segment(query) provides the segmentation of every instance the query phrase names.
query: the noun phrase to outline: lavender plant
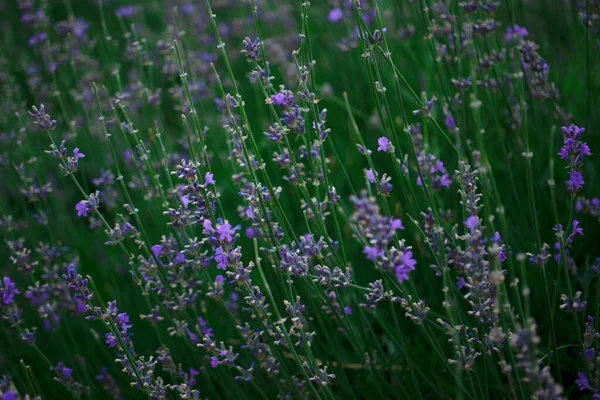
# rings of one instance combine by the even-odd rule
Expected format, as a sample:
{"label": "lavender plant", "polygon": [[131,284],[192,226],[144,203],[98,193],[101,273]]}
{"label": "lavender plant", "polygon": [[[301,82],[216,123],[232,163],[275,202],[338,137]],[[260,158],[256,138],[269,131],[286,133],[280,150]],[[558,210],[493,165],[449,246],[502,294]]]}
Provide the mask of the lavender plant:
{"label": "lavender plant", "polygon": [[576,2],[335,0],[304,2],[261,0],[92,1],[0,0],[0,81],[2,108],[0,119],[0,279],[0,399],[56,399],[361,398],[541,399],[600,398],[600,250],[597,117],[598,96],[599,6],[595,0]]}

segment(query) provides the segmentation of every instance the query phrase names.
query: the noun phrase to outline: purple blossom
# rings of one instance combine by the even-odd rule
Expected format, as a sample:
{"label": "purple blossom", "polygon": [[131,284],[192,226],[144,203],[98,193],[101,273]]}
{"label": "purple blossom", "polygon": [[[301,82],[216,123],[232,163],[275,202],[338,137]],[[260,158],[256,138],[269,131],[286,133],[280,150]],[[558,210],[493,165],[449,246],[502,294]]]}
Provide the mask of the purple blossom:
{"label": "purple blossom", "polygon": [[472,231],[478,227],[479,225],[479,219],[475,216],[471,216],[466,219],[465,224],[470,231]]}
{"label": "purple blossom", "polygon": [[215,175],[210,172],[206,172],[205,177],[205,185],[212,185],[216,184],[216,182],[213,178],[214,176]]}
{"label": "purple blossom", "polygon": [[436,96],[432,96],[431,100],[426,100],[424,105],[420,109],[416,110],[413,111],[413,115],[417,115],[422,116],[426,118],[431,118],[431,113],[435,104],[437,100]]}
{"label": "purple blossom", "polygon": [[369,260],[376,262],[377,259],[384,256],[386,250],[391,243],[397,230],[405,229],[400,219],[387,217],[381,215],[380,210],[373,197],[368,197],[366,191],[362,191],[361,197],[352,196],[351,200],[354,204],[355,210],[350,220],[356,225],[362,236],[364,237],[368,244],[364,247],[363,252]]}
{"label": "purple blossom", "polygon": [[330,11],[327,18],[330,23],[336,23],[334,24],[340,23],[343,19],[343,12],[340,8],[336,7],[331,10]]}
{"label": "purple blossom", "polygon": [[222,219],[218,219],[216,226],[216,230],[213,226],[212,220],[205,219],[203,222],[203,232],[209,239],[213,243],[223,243],[232,244],[237,236],[236,232],[240,229],[239,225],[234,228],[227,222],[223,221]]}
{"label": "purple blossom", "polygon": [[451,133],[452,133],[456,134],[458,130],[457,127],[456,122],[453,116],[450,111],[448,111],[445,107],[444,112],[446,118],[445,119],[445,124]]}
{"label": "purple blossom", "polygon": [[119,7],[116,11],[116,15],[119,17],[124,19],[131,18],[141,13],[141,8],[137,6],[130,5],[126,5],[126,6]]}
{"label": "purple blossom", "polygon": [[248,62],[255,62],[259,60],[260,56],[260,40],[258,37],[253,40],[247,37],[243,41],[244,48],[241,52],[246,56]]}
{"label": "purple blossom", "polygon": [[352,308],[350,306],[346,306],[345,308],[344,306],[344,313],[347,315],[352,315]]}
{"label": "purple blossom", "polygon": [[39,110],[36,106],[32,106],[32,111],[28,111],[28,113],[31,117],[34,124],[37,125],[42,132],[49,132],[55,129],[57,124],[57,120],[52,120],[49,114],[47,114],[45,108],[43,104],[41,104]]}
{"label": "purple blossom", "polygon": [[116,336],[111,333],[106,333],[105,338],[105,342],[108,346],[110,348],[114,348],[118,346],[118,341],[116,337]]}
{"label": "purple blossom", "polygon": [[77,161],[78,160],[85,157],[85,154],[80,152],[79,148],[75,148],[73,151],[74,157]]}
{"label": "purple blossom", "polygon": [[592,388],[586,375],[586,374],[580,371],[579,373],[578,371],[578,379],[574,382],[577,384],[580,391],[586,391],[584,390],[594,391],[594,390],[593,386]]}
{"label": "purple blossom", "polygon": [[580,224],[578,220],[574,220],[572,224],[573,228],[573,230],[569,235],[566,240],[565,244],[568,248],[569,247],[571,246],[577,234],[583,236],[583,229],[579,226]]}
{"label": "purple blossom", "polygon": [[233,236],[235,232],[229,223],[224,223],[226,224],[219,225],[217,229],[217,232],[219,236],[219,240],[229,243],[233,242]]}
{"label": "purple blossom", "polygon": [[580,190],[585,183],[581,172],[584,157],[591,156],[592,154],[588,145],[580,140],[581,136],[585,131],[585,129],[572,124],[568,127],[564,126],[561,129],[565,138],[563,146],[558,154],[560,158],[568,163],[569,173],[570,178],[567,182],[567,188],[569,192],[574,193]]}
{"label": "purple blossom", "polygon": [[397,264],[395,272],[398,280],[401,283],[409,279],[409,273],[415,269],[416,262],[413,258],[412,251],[406,251],[401,257],[401,262],[398,266]]}
{"label": "purple blossom", "polygon": [[[426,154],[424,151],[418,154],[417,159],[420,167],[422,168],[424,177],[427,181],[431,178],[431,185],[433,189],[447,188],[451,185],[452,181],[442,161],[437,159],[433,154]],[[418,176],[416,182],[418,186],[422,186],[424,184]]]}
{"label": "purple blossom", "polygon": [[293,93],[289,90],[286,90],[282,88],[279,92],[271,96],[272,103],[283,108],[288,108],[294,105],[294,97]]}
{"label": "purple blossom", "polygon": [[9,390],[3,394],[2,400],[16,400],[18,399],[17,395],[14,391],[10,390]]}
{"label": "purple blossom", "polygon": [[69,379],[72,377],[73,370],[70,368],[64,366],[64,363],[60,362],[56,367],[56,371],[62,378]]}
{"label": "purple blossom", "polygon": [[156,258],[158,258],[163,254],[163,250],[162,245],[155,245],[151,247],[151,251]]}
{"label": "purple blossom", "polygon": [[17,289],[15,284],[9,277],[5,276],[3,279],[3,287],[0,287],[0,291],[2,299],[2,304],[7,305],[14,303],[14,297],[16,294],[20,294],[20,291]]}
{"label": "purple blossom", "polygon": [[383,257],[384,255],[384,251],[383,249],[379,249],[371,246],[366,246],[363,250],[363,254],[365,254],[367,259],[371,261],[376,262],[378,257]]}
{"label": "purple blossom", "polygon": [[87,201],[83,201],[83,200],[76,204],[75,208],[77,211],[77,216],[82,217],[80,216],[87,217],[88,213]]}
{"label": "purple blossom", "polygon": [[380,137],[378,140],[378,145],[379,145],[377,150],[381,152],[381,151],[385,152],[392,153],[394,150],[393,146],[390,140],[386,137]]}
{"label": "purple blossom", "polygon": [[375,177],[379,174],[375,171],[374,173],[372,169],[368,169],[367,171],[366,169],[366,176],[370,183],[374,184],[376,183],[376,179]]}
{"label": "purple blossom", "polygon": [[505,34],[504,39],[507,43],[512,43],[516,38],[516,41],[522,41],[527,35],[528,37],[528,33],[527,29],[516,24],[512,27],[508,27]]}
{"label": "purple blossom", "polygon": [[223,248],[220,246],[216,249],[215,254],[215,260],[217,263],[217,268],[222,270],[226,270],[227,268],[227,258],[226,254],[224,254]]}
{"label": "purple blossom", "polygon": [[569,171],[569,175],[570,177],[567,182],[567,186],[569,191],[571,192],[575,192],[580,190],[583,186],[585,182],[584,181],[582,173],[577,171]]}

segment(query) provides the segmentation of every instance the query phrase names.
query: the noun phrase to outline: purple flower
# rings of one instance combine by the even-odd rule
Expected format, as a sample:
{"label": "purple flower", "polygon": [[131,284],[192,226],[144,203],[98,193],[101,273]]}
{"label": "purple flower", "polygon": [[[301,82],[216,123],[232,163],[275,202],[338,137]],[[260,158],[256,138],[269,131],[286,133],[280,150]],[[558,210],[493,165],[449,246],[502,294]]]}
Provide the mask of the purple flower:
{"label": "purple flower", "polygon": [[79,148],[75,148],[73,151],[75,159],[78,160],[85,157],[85,154],[80,152]]}
{"label": "purple flower", "polygon": [[583,229],[578,225],[580,224],[578,220],[574,220],[572,224],[573,228],[573,230],[569,236],[568,236],[566,241],[565,244],[568,248],[569,247],[571,246],[577,234],[583,236]]}
{"label": "purple flower", "polygon": [[431,113],[435,104],[437,100],[436,96],[432,96],[431,100],[426,100],[424,105],[423,105],[421,109],[415,110],[413,111],[413,115],[417,115],[422,116],[426,118],[431,118]]}
{"label": "purple flower", "polygon": [[400,219],[392,219],[390,223],[390,226],[392,230],[403,230],[405,229]]}
{"label": "purple flower", "polygon": [[33,47],[39,44],[46,42],[47,38],[47,34],[45,32],[41,32],[31,37],[28,41],[28,46]]}
{"label": "purple flower", "polygon": [[383,257],[384,255],[384,251],[383,249],[379,249],[371,246],[366,246],[363,250],[363,254],[365,254],[367,259],[371,261],[376,262],[378,257]]}
{"label": "purple flower", "polygon": [[246,57],[249,62],[254,62],[259,60],[260,54],[260,40],[258,37],[253,40],[247,37],[243,41],[244,49],[241,51]]}
{"label": "purple flower", "polygon": [[114,348],[118,346],[118,342],[116,336],[111,333],[106,333],[105,338],[106,336],[105,342],[108,346],[110,348]]}
{"label": "purple flower", "polygon": [[220,240],[225,242],[230,243],[233,241],[233,236],[235,232],[231,227],[230,223],[227,223],[220,225],[217,230],[218,235]]}
{"label": "purple flower", "polygon": [[135,6],[131,5],[125,5],[127,6],[119,7],[116,11],[116,15],[119,17],[124,19],[133,17],[139,14],[141,10],[140,7]]}
{"label": "purple flower", "polygon": [[70,368],[64,366],[64,363],[61,362],[57,364],[56,368],[56,372],[60,375],[62,379],[69,380],[72,376],[73,370]]}
{"label": "purple flower", "polygon": [[594,349],[588,349],[584,351],[584,355],[586,359],[586,360],[591,361],[594,359],[595,352]]}
{"label": "purple flower", "polygon": [[180,264],[185,263],[186,260],[185,255],[184,253],[180,252],[178,252],[175,258],[174,263],[175,265],[179,265]]}
{"label": "purple flower", "polygon": [[161,245],[155,245],[151,247],[151,250],[153,254],[156,258],[158,258],[163,254],[163,250]]}
{"label": "purple flower", "polygon": [[214,356],[210,358],[211,366],[213,368],[217,368],[220,364],[220,362],[216,356]]}
{"label": "purple flower", "polygon": [[417,262],[412,257],[412,251],[406,251],[402,256],[400,265],[397,266],[395,271],[397,279],[401,283],[408,280],[410,271],[413,271]]}
{"label": "purple flower", "polygon": [[194,387],[197,382],[198,381],[194,378],[201,373],[197,370],[193,368],[190,368],[189,374],[190,378],[189,382],[189,386]]}
{"label": "purple flower", "polygon": [[179,199],[181,203],[186,210],[188,209],[189,205],[191,202],[190,197],[187,195],[183,195],[179,197]]}
{"label": "purple flower", "polygon": [[578,379],[574,382],[577,384],[580,391],[588,390],[590,391],[594,391],[594,388],[591,387],[588,379],[585,373],[582,372],[578,372]]}
{"label": "purple flower", "polygon": [[350,306],[346,306],[345,308],[344,306],[344,311],[346,315],[352,315],[352,308]]}
{"label": "purple flower", "polygon": [[[431,154],[427,154],[423,151],[418,154],[417,159],[420,167],[424,170],[423,175],[426,180],[431,179],[431,185],[433,189],[447,188],[451,185],[452,181],[448,174],[443,162]],[[416,182],[418,186],[423,186],[423,183],[418,176]],[[427,168],[429,171],[426,173]]]}
{"label": "purple flower", "polygon": [[475,216],[471,216],[465,221],[465,225],[470,229],[468,230],[472,231],[479,226],[479,219]]}
{"label": "purple flower", "polygon": [[466,283],[465,279],[462,277],[457,277],[457,281],[456,284],[458,289],[460,290],[465,287]]}
{"label": "purple flower", "polygon": [[205,219],[203,222],[203,233],[206,234],[210,234],[215,232],[214,228],[212,227],[212,223],[209,219]]}
{"label": "purple flower", "polygon": [[375,176],[379,174],[375,171],[375,173],[372,169],[368,169],[367,171],[366,169],[366,176],[370,183],[374,184],[376,183],[376,179]]}
{"label": "purple flower", "polygon": [[283,103],[285,99],[285,97],[283,93],[278,93],[276,94],[271,96],[271,98],[273,102],[273,104],[281,106]]}
{"label": "purple flower", "polygon": [[28,113],[31,117],[34,124],[37,125],[42,132],[49,132],[55,129],[57,124],[56,120],[52,120],[49,114],[47,114],[45,108],[43,104],[41,104],[39,110],[36,106],[32,106],[32,111],[28,111]]}
{"label": "purple flower", "polygon": [[80,216],[87,217],[89,209],[88,211],[88,209],[87,202],[83,200],[76,204],[75,208],[77,211],[77,216],[82,217]]}
{"label": "purple flower", "polygon": [[581,172],[584,157],[592,155],[588,145],[580,140],[581,136],[585,131],[585,129],[572,124],[568,127],[564,126],[561,129],[565,138],[563,146],[558,154],[560,158],[568,163],[570,179],[567,182],[567,187],[569,192],[574,193],[581,189],[585,183]]}
{"label": "purple flower", "polygon": [[450,132],[455,133],[456,131],[456,123],[454,118],[450,112],[446,112],[445,114],[446,116],[445,120],[445,124],[448,128]]}
{"label": "purple flower", "polygon": [[17,400],[18,398],[15,392],[14,392],[10,390],[3,394],[2,400]]}
{"label": "purple flower", "polygon": [[575,192],[581,189],[585,183],[582,175],[581,172],[575,171],[569,171],[570,178],[567,182],[567,186],[569,191],[571,192]]}
{"label": "purple flower", "polygon": [[519,41],[523,40],[527,35],[528,37],[528,33],[527,29],[516,24],[512,27],[508,27],[505,34],[504,39],[507,43],[512,43],[513,39],[515,39]]}
{"label": "purple flower", "polygon": [[340,23],[343,19],[343,11],[339,8],[336,7],[331,10],[330,11],[327,18],[330,23]]}
{"label": "purple flower", "polygon": [[283,108],[286,109],[293,106],[295,98],[293,92],[289,90],[284,89],[282,85],[280,92],[279,92],[271,96],[271,99],[274,104]]}
{"label": "purple flower", "polygon": [[3,287],[0,287],[0,291],[2,298],[2,304],[7,305],[14,303],[14,294],[20,294],[20,291],[17,289],[15,284],[9,277],[5,276],[3,279]]}
{"label": "purple flower", "polygon": [[212,185],[216,184],[216,181],[213,179],[214,175],[210,172],[206,172],[205,177],[205,185]]}
{"label": "purple flower", "polygon": [[216,249],[215,254],[215,260],[217,263],[217,268],[222,270],[226,270],[227,268],[227,258],[226,254],[224,254],[223,248],[220,246]]}
{"label": "purple flower", "polygon": [[392,153],[394,150],[393,146],[390,140],[386,137],[380,137],[378,140],[378,145],[379,145],[377,150],[385,152]]}

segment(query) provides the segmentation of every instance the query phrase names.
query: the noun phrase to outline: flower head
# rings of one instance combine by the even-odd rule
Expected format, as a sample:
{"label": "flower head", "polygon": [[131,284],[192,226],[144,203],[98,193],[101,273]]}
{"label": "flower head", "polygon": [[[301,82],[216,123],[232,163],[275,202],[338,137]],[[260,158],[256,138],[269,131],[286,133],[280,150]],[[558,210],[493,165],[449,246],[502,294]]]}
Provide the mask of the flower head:
{"label": "flower head", "polygon": [[528,33],[527,29],[516,24],[512,27],[508,27],[505,34],[504,39],[507,43],[512,43],[514,39],[515,40],[519,41],[523,40],[527,35],[528,37]]}
{"label": "flower head", "polygon": [[213,179],[215,175],[210,172],[206,172],[205,177],[205,185],[212,185],[216,184],[216,181]]}
{"label": "flower head", "polygon": [[75,208],[77,211],[77,216],[82,216],[87,217],[88,209],[87,202],[83,200],[76,204]]}
{"label": "flower head", "polygon": [[7,305],[14,303],[14,297],[16,294],[20,294],[20,291],[17,289],[15,284],[9,277],[5,276],[3,279],[3,286],[4,287],[0,286],[0,292],[2,300],[2,304]]}
{"label": "flower head", "polygon": [[378,140],[378,145],[379,145],[377,150],[380,151],[391,153],[395,150],[390,140],[386,137],[380,137]]}
{"label": "flower head", "polygon": [[328,15],[328,21],[331,23],[340,23],[343,19],[343,12],[340,8],[335,8],[331,9]]}
{"label": "flower head", "polygon": [[372,169],[368,169],[367,171],[366,169],[366,176],[370,183],[375,184],[376,182],[376,178],[375,178],[378,174],[375,170],[375,173]]}
{"label": "flower head", "polygon": [[401,283],[409,279],[409,273],[415,269],[416,261],[413,257],[412,251],[406,251],[401,257],[401,262],[398,266],[397,264],[395,272],[398,280]]}
{"label": "flower head", "polygon": [[475,216],[470,216],[465,222],[465,224],[470,231],[472,231],[479,226],[479,219]]}
{"label": "flower head", "polygon": [[569,180],[566,182],[568,191],[574,193],[582,189],[584,182],[583,176],[581,172],[584,157],[591,156],[592,154],[588,145],[580,140],[581,136],[585,132],[585,128],[581,128],[573,124],[568,127],[564,126],[561,129],[565,138],[563,146],[558,154],[562,160],[567,162],[569,170]]}

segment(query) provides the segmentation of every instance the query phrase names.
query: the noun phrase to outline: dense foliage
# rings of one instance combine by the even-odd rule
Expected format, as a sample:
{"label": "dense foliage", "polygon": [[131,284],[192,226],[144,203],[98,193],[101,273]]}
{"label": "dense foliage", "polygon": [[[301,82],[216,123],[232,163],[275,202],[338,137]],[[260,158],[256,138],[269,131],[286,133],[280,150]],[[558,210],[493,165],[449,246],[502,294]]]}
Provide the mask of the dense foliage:
{"label": "dense foliage", "polygon": [[0,0],[0,370],[1,399],[259,398],[554,399],[584,397],[600,399],[600,201],[598,116],[600,28],[600,1],[446,0],[142,0],[132,4],[116,0]]}

